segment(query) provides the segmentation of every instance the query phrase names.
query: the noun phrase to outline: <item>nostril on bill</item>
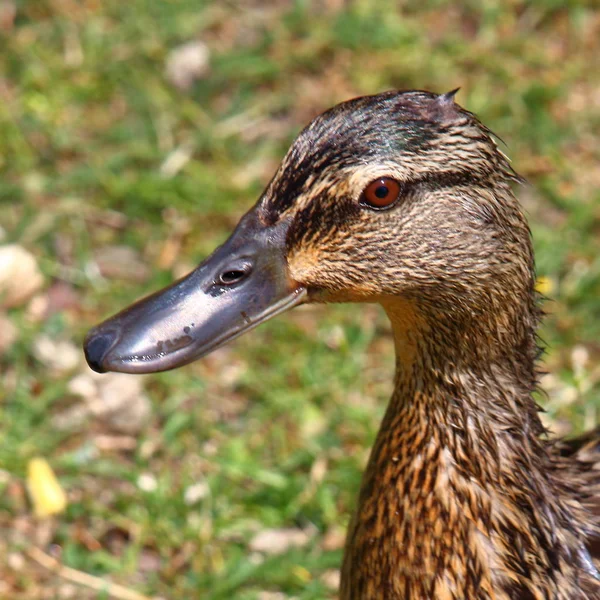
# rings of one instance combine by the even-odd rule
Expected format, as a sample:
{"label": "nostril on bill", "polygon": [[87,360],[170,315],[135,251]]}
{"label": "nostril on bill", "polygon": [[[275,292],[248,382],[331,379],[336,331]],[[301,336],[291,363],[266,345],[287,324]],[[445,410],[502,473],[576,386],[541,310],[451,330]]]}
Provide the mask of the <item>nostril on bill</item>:
{"label": "nostril on bill", "polygon": [[85,340],[84,349],[85,356],[90,368],[99,373],[103,373],[107,371],[103,364],[104,359],[109,351],[113,346],[118,337],[118,332],[114,330],[110,330],[105,332],[92,334]]}
{"label": "nostril on bill", "polygon": [[240,261],[236,264],[232,265],[218,276],[218,282],[222,285],[230,286],[238,283],[247,277],[252,272],[252,264],[248,261]]}
{"label": "nostril on bill", "polygon": [[228,270],[221,274],[219,279],[222,284],[229,285],[236,283],[242,280],[246,276],[246,272],[241,270]]}

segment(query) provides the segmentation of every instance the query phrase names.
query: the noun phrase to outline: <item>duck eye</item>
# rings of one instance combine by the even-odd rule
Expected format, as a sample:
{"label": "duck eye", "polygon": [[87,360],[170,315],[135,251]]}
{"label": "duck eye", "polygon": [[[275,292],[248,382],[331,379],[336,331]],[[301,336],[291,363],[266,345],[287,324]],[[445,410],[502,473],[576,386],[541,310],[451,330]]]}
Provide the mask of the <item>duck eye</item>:
{"label": "duck eye", "polygon": [[401,189],[400,183],[394,179],[385,177],[374,180],[364,190],[361,197],[361,203],[376,209],[386,208],[392,205],[399,197]]}

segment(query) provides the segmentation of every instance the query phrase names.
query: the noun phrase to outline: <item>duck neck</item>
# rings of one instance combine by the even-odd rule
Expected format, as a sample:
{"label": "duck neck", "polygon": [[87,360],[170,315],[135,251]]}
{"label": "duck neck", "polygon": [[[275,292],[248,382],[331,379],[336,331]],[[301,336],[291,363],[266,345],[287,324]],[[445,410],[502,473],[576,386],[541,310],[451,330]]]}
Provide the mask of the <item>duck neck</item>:
{"label": "duck neck", "polygon": [[550,458],[540,435],[544,432],[531,393],[535,385],[535,340],[533,319],[527,339],[514,338],[518,346],[484,357],[478,355],[479,344],[472,345],[470,354],[453,347],[456,342],[464,345],[465,340],[450,339],[443,328],[434,329],[404,306],[387,309],[394,326],[397,356],[394,392],[375,443],[362,484],[357,513],[349,531],[343,575],[342,598],[496,598],[537,597],[536,577],[547,580],[548,571],[579,547],[574,533],[569,530],[570,515],[551,476]]}

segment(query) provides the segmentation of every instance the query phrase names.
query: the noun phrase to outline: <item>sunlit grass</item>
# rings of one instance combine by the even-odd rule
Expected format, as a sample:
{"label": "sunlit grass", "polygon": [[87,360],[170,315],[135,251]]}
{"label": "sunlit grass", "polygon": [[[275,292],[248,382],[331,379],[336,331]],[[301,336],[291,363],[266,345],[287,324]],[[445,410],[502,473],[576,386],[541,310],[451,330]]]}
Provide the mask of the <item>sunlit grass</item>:
{"label": "sunlit grass", "polygon": [[[16,22],[0,40],[0,64],[5,75],[0,87],[0,220],[5,242],[20,243],[35,254],[48,283],[66,282],[76,301],[51,316],[33,319],[28,305],[9,311],[20,337],[0,359],[0,556],[14,556],[11,563],[0,562],[0,598],[59,598],[63,583],[26,559],[20,570],[17,558],[35,541],[48,551],[60,549],[62,563],[163,598],[264,598],[266,590],[308,600],[336,596],[326,575],[339,566],[343,536],[366,457],[391,387],[392,345],[386,320],[378,308],[338,307],[303,309],[262,327],[198,364],[144,380],[153,413],[126,449],[117,445],[123,435],[91,416],[72,429],[60,430],[53,419],[78,402],[68,386],[75,372],[53,374],[31,351],[39,334],[80,344],[86,330],[98,320],[186,271],[218,244],[259,195],[293,137],[315,114],[346,98],[391,88],[462,89],[456,98],[502,137],[516,169],[531,182],[519,192],[531,223],[549,314],[541,334],[548,344],[549,398],[542,398],[558,431],[580,431],[594,422],[600,406],[600,212],[599,73],[593,66],[599,52],[600,18],[590,3],[487,3],[481,8],[442,1],[427,5],[410,1],[399,14],[391,2],[324,3],[265,3],[246,7],[199,1],[61,3],[17,2]],[[69,508],[44,528],[34,521],[22,486],[29,458],[45,455],[69,493]],[[164,78],[165,59],[175,47],[192,39],[202,39],[211,49],[210,72],[187,92],[178,91]],[[99,249],[119,245],[133,247],[150,274],[138,280],[99,277],[93,264]],[[265,556],[249,549],[254,535],[267,528],[301,528],[310,541],[281,555]],[[174,175],[160,170],[172,153],[182,151],[189,157]],[[201,482],[206,492],[194,502],[186,501],[186,490]],[[74,598],[105,598],[92,592],[77,592]],[[98,445],[98,436],[108,436],[115,447]]]}

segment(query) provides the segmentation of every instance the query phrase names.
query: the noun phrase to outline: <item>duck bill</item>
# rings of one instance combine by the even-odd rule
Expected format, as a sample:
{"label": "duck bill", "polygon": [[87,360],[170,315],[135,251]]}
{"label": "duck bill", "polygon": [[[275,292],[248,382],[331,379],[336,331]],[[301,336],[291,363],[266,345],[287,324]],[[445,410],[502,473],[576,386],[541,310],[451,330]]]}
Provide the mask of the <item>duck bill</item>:
{"label": "duck bill", "polygon": [[305,299],[306,289],[290,279],[285,258],[285,239],[288,223],[282,222],[270,227],[263,225],[254,209],[243,218],[230,238],[190,274],[168,287],[141,300],[98,325],[89,332],[84,343],[84,350],[89,366],[97,372],[149,373],[169,370],[189,363],[205,355],[263,322],[299,304]]}

